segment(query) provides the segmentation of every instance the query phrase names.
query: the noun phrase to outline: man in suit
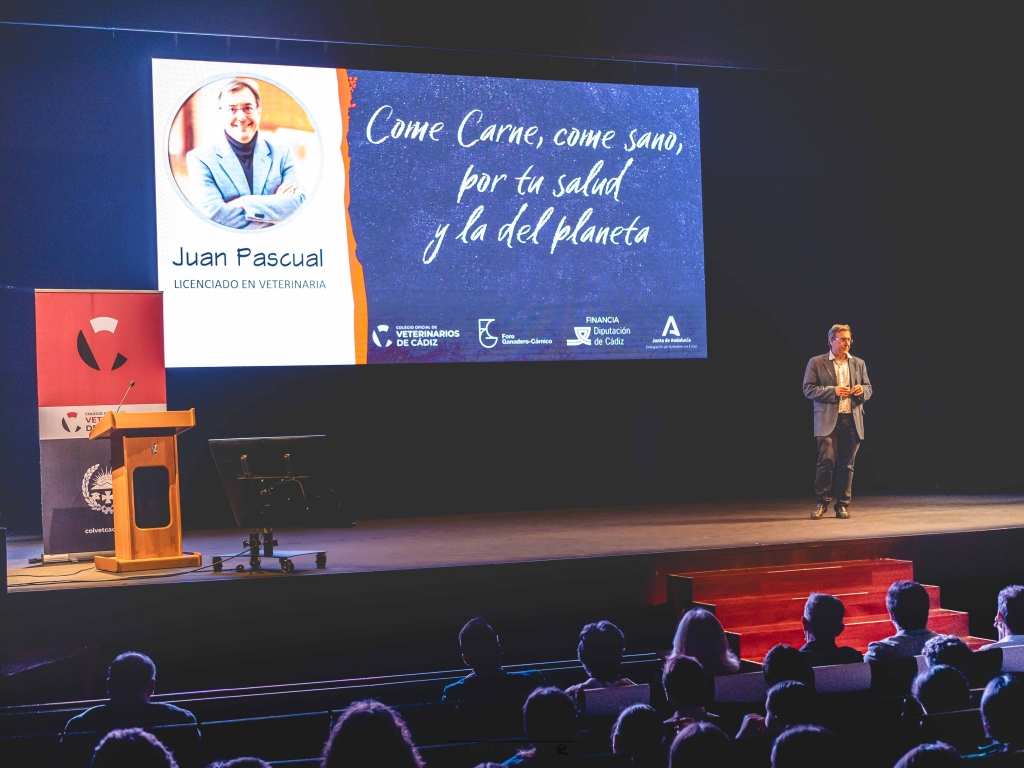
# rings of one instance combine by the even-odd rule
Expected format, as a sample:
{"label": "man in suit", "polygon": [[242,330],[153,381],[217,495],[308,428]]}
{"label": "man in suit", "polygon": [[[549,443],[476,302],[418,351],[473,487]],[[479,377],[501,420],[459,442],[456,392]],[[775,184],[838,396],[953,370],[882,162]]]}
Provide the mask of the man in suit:
{"label": "man in suit", "polygon": [[836,324],[828,331],[829,353],[810,358],[805,370],[803,388],[805,396],[814,402],[814,434],[817,438],[818,454],[815,482],[816,505],[811,513],[812,519],[822,519],[834,497],[836,518],[848,519],[855,459],[861,442],[864,438],[863,405],[873,394],[864,361],[849,354],[852,338],[849,325]]}
{"label": "man in suit", "polygon": [[218,95],[219,111],[223,118],[224,132],[213,142],[196,148],[187,153],[186,160],[189,175],[190,201],[214,222],[237,229],[264,228],[280,222],[295,212],[305,202],[305,195],[298,187],[298,173],[293,161],[290,147],[286,143],[259,134],[261,115],[260,93],[255,82],[236,78],[226,83]]}

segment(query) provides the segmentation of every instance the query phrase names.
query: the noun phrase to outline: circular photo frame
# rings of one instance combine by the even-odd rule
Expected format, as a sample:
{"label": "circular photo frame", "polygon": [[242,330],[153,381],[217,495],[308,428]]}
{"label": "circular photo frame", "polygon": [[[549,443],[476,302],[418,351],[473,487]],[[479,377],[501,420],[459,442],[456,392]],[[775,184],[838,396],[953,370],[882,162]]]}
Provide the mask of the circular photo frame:
{"label": "circular photo frame", "polygon": [[169,170],[178,191],[197,215],[218,226],[234,230],[274,229],[300,212],[315,193],[321,175],[323,155],[321,137],[307,109],[282,86],[258,77],[238,75],[217,78],[196,89],[181,103],[170,124],[167,143]]}

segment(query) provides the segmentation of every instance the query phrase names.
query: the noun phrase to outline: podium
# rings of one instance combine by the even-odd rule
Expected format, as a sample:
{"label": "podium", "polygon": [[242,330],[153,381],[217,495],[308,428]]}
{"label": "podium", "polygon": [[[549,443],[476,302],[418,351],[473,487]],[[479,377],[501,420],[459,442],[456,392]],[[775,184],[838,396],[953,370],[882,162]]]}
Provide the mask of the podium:
{"label": "podium", "polygon": [[182,552],[178,472],[177,435],[195,426],[195,410],[184,411],[106,413],[90,433],[89,440],[110,439],[111,445],[115,557],[95,556],[95,564],[98,570],[121,572],[168,568],[197,567],[201,565],[201,553]]}

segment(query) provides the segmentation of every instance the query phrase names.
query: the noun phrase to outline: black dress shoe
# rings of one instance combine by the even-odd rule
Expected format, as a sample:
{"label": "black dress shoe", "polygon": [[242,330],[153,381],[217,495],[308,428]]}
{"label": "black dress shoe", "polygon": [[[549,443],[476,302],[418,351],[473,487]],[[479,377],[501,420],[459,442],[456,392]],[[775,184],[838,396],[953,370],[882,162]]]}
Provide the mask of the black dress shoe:
{"label": "black dress shoe", "polygon": [[828,507],[827,503],[818,502],[815,506],[811,512],[810,518],[812,519],[818,520],[822,519]]}
{"label": "black dress shoe", "polygon": [[850,519],[850,514],[848,510],[847,505],[843,504],[837,504],[835,507],[835,512],[836,518],[841,519]]}

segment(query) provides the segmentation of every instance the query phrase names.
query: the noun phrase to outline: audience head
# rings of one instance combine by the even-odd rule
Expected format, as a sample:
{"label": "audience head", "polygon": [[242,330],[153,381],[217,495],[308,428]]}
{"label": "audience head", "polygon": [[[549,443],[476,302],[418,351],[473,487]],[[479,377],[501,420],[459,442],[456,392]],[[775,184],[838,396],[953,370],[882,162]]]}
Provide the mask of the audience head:
{"label": "audience head", "polygon": [[967,680],[959,670],[947,665],[938,665],[925,670],[916,677],[912,685],[912,693],[927,714],[935,714],[962,710],[970,708],[970,690]]}
{"label": "audience head", "polygon": [[965,642],[955,635],[939,635],[927,641],[922,652],[929,667],[944,665],[952,667],[958,670],[966,677],[970,676],[973,666],[973,651]]}
{"label": "audience head", "polygon": [[1001,590],[998,596],[995,626],[999,631],[1001,640],[1004,636],[1024,634],[1024,585],[1012,585]]}
{"label": "audience head", "polygon": [[659,713],[650,706],[642,704],[634,704],[621,712],[612,729],[612,751],[617,754],[637,756],[655,754],[661,749],[665,726]]}
{"label": "audience head", "polygon": [[808,656],[792,646],[784,644],[778,644],[768,651],[763,660],[763,672],[766,683],[769,687],[787,680],[795,680],[813,688],[814,684],[814,673]]}
{"label": "audience head", "polygon": [[556,753],[560,746],[575,741],[577,732],[577,715],[574,702],[564,691],[555,687],[536,688],[528,698],[523,708],[524,728],[526,737],[539,751],[542,747]]}
{"label": "audience head", "polygon": [[126,652],[117,656],[109,666],[106,686],[109,697],[114,702],[132,703],[149,701],[155,689],[156,667],[152,660],[144,654],[135,652]]}
{"label": "audience head", "polygon": [[893,768],[955,768],[962,765],[962,760],[959,751],[948,744],[937,742],[918,746],[906,753],[896,764]]}
{"label": "audience head", "polygon": [[342,712],[325,745],[321,760],[321,768],[359,768],[371,765],[385,765],[397,768],[424,768],[424,763],[412,741],[407,726],[395,710],[375,700],[363,700],[351,704]]}
{"label": "audience head", "polygon": [[819,768],[824,765],[833,768],[844,764],[843,757],[839,740],[832,732],[819,726],[801,725],[787,730],[777,738],[772,749],[771,760],[771,768]]}
{"label": "audience head", "polygon": [[94,751],[91,763],[91,768],[178,768],[171,754],[155,736],[139,728],[112,730],[102,739]]}
{"label": "audience head", "polygon": [[767,714],[765,724],[773,733],[779,733],[790,727],[815,724],[817,720],[815,713],[817,702],[817,695],[815,689],[797,681],[789,680],[773,685],[767,693],[766,708]]}
{"label": "audience head", "polygon": [[678,710],[704,706],[707,700],[707,681],[702,665],[695,659],[688,656],[676,656],[668,659],[665,664],[663,674],[663,686],[667,700]]}
{"label": "audience head", "polygon": [[670,746],[669,768],[717,768],[717,766],[729,766],[732,753],[732,742],[729,736],[717,726],[708,722],[697,722],[689,725],[678,733]]}
{"label": "audience head", "polygon": [[253,757],[238,757],[225,762],[217,762],[209,764],[206,768],[273,768],[270,764],[259,758]]}
{"label": "audience head", "polygon": [[921,630],[927,627],[930,600],[926,589],[919,583],[907,580],[901,580],[892,584],[887,592],[886,601],[886,606],[892,621],[899,629],[907,631]]}
{"label": "audience head", "polygon": [[502,652],[498,636],[486,620],[481,617],[476,617],[467,622],[458,635],[463,660],[467,665],[475,670],[492,670],[501,666]]}
{"label": "audience head", "polygon": [[992,679],[987,685],[981,698],[981,713],[986,734],[996,741],[1017,749],[1024,747],[1024,687],[1024,679],[1012,674],[1004,674]]}
{"label": "audience head", "polygon": [[674,639],[672,656],[691,656],[699,661],[707,675],[712,676],[728,672],[736,672],[739,668],[739,661],[729,648],[724,628],[718,619],[710,612],[701,608],[694,608],[683,616],[678,626]]}
{"label": "audience head", "polygon": [[606,620],[585,625],[581,632],[578,647],[578,658],[588,675],[602,682],[611,682],[619,679],[622,656],[625,645],[624,635],[615,625]]}
{"label": "audience head", "polygon": [[834,640],[844,629],[845,608],[841,600],[831,595],[822,593],[812,593],[805,604],[803,618],[803,625],[806,632],[817,640]]}

